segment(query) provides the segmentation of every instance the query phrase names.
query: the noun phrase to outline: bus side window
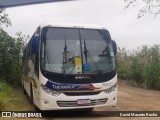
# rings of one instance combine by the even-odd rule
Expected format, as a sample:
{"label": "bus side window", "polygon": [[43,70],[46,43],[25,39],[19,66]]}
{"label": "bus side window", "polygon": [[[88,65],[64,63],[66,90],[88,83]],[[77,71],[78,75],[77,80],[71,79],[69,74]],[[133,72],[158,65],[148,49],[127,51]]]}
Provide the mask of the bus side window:
{"label": "bus side window", "polygon": [[[38,52],[39,48],[39,44],[38,46],[39,42],[37,40],[36,43],[34,39],[36,39],[34,37],[36,33],[35,31],[35,33],[31,39],[31,52],[32,58],[31,56],[34,66],[34,68],[36,75],[39,75],[39,58],[38,60],[39,54]],[[36,46],[36,44],[37,44],[37,45]],[[33,53],[33,51],[34,51],[34,52]]]}
{"label": "bus side window", "polygon": [[21,69],[24,75],[24,68],[26,57],[26,47],[23,52],[22,64]]}
{"label": "bus side window", "polygon": [[38,76],[39,76],[39,58],[38,60],[39,56],[38,51],[35,56],[35,70]]}
{"label": "bus side window", "polygon": [[28,44],[25,49],[25,56],[24,67],[24,71],[26,77],[28,73],[28,71],[27,73],[28,69]]}

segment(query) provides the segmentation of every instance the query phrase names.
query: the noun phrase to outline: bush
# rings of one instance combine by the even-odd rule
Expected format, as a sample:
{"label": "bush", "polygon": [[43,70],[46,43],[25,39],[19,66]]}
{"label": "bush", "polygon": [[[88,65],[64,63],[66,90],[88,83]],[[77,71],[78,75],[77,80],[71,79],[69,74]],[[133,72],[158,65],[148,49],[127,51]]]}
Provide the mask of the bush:
{"label": "bush", "polygon": [[21,74],[22,58],[22,52],[27,40],[29,37],[24,35],[23,36],[21,32],[19,33],[17,33],[17,38],[13,38],[7,34],[4,30],[0,29],[0,79],[7,81],[7,83],[11,84],[17,86],[15,85],[20,85]]}
{"label": "bush", "polygon": [[145,86],[149,89],[153,89],[160,90],[160,65],[158,65],[155,63],[150,65],[149,65],[146,71],[146,75]]}
{"label": "bush", "polygon": [[135,80],[136,83],[141,84],[144,82],[144,76],[143,78],[144,74],[144,65],[140,63],[139,63],[137,59],[135,59],[132,61],[131,68],[131,77],[134,81]]}
{"label": "bush", "polygon": [[119,69],[118,67],[118,77],[124,80],[130,79],[131,74],[129,70],[128,69],[128,68],[123,67],[125,68],[120,67]]}
{"label": "bush", "polygon": [[141,47],[136,50],[130,51],[125,50],[127,49],[119,49],[117,56],[117,60],[118,76],[122,79],[131,79],[135,81],[137,83],[142,86],[144,86],[149,89],[151,89],[160,90],[160,45],[153,45],[152,47],[144,46]]}

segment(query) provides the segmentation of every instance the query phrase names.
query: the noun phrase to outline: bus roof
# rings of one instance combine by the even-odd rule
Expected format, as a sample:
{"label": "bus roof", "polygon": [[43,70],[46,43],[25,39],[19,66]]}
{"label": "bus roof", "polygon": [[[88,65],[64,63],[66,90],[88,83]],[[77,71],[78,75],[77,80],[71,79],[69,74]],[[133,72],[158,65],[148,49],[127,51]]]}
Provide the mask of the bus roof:
{"label": "bus roof", "polygon": [[99,25],[95,24],[82,23],[74,22],[45,22],[47,23],[43,23],[39,26],[42,28],[47,26],[58,27],[62,27],[77,28],[82,28],[97,29],[105,29],[105,28]]}

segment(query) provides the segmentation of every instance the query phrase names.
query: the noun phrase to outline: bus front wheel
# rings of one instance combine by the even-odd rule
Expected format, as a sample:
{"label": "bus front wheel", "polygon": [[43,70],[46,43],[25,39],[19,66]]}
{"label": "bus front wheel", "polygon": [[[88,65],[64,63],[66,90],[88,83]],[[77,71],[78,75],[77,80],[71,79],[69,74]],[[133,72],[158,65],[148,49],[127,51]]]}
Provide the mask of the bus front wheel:
{"label": "bus front wheel", "polygon": [[94,108],[83,108],[79,109],[76,110],[87,113],[92,112]]}
{"label": "bus front wheel", "polygon": [[34,103],[33,98],[33,90],[31,82],[30,85],[30,97],[31,101],[34,105],[34,110],[38,112],[41,111]]}
{"label": "bus front wheel", "polygon": [[88,112],[92,112],[94,108],[84,108],[83,111]]}

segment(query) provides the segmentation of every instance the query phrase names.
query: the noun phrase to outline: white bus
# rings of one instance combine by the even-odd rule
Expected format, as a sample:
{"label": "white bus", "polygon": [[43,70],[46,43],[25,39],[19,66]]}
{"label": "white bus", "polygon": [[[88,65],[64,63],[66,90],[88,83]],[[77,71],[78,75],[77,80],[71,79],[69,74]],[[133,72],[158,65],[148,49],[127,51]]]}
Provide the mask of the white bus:
{"label": "white bus", "polygon": [[82,109],[92,111],[94,107],[107,106],[116,106],[117,98],[117,78],[115,62],[115,56],[117,48],[116,44],[111,38],[108,30],[103,27],[97,25],[77,23],[46,23],[39,26],[33,35],[31,39],[27,45],[24,50],[22,70],[23,71],[22,80],[22,84],[25,91],[28,95],[37,108],[41,110],[53,110],[76,109]]}

